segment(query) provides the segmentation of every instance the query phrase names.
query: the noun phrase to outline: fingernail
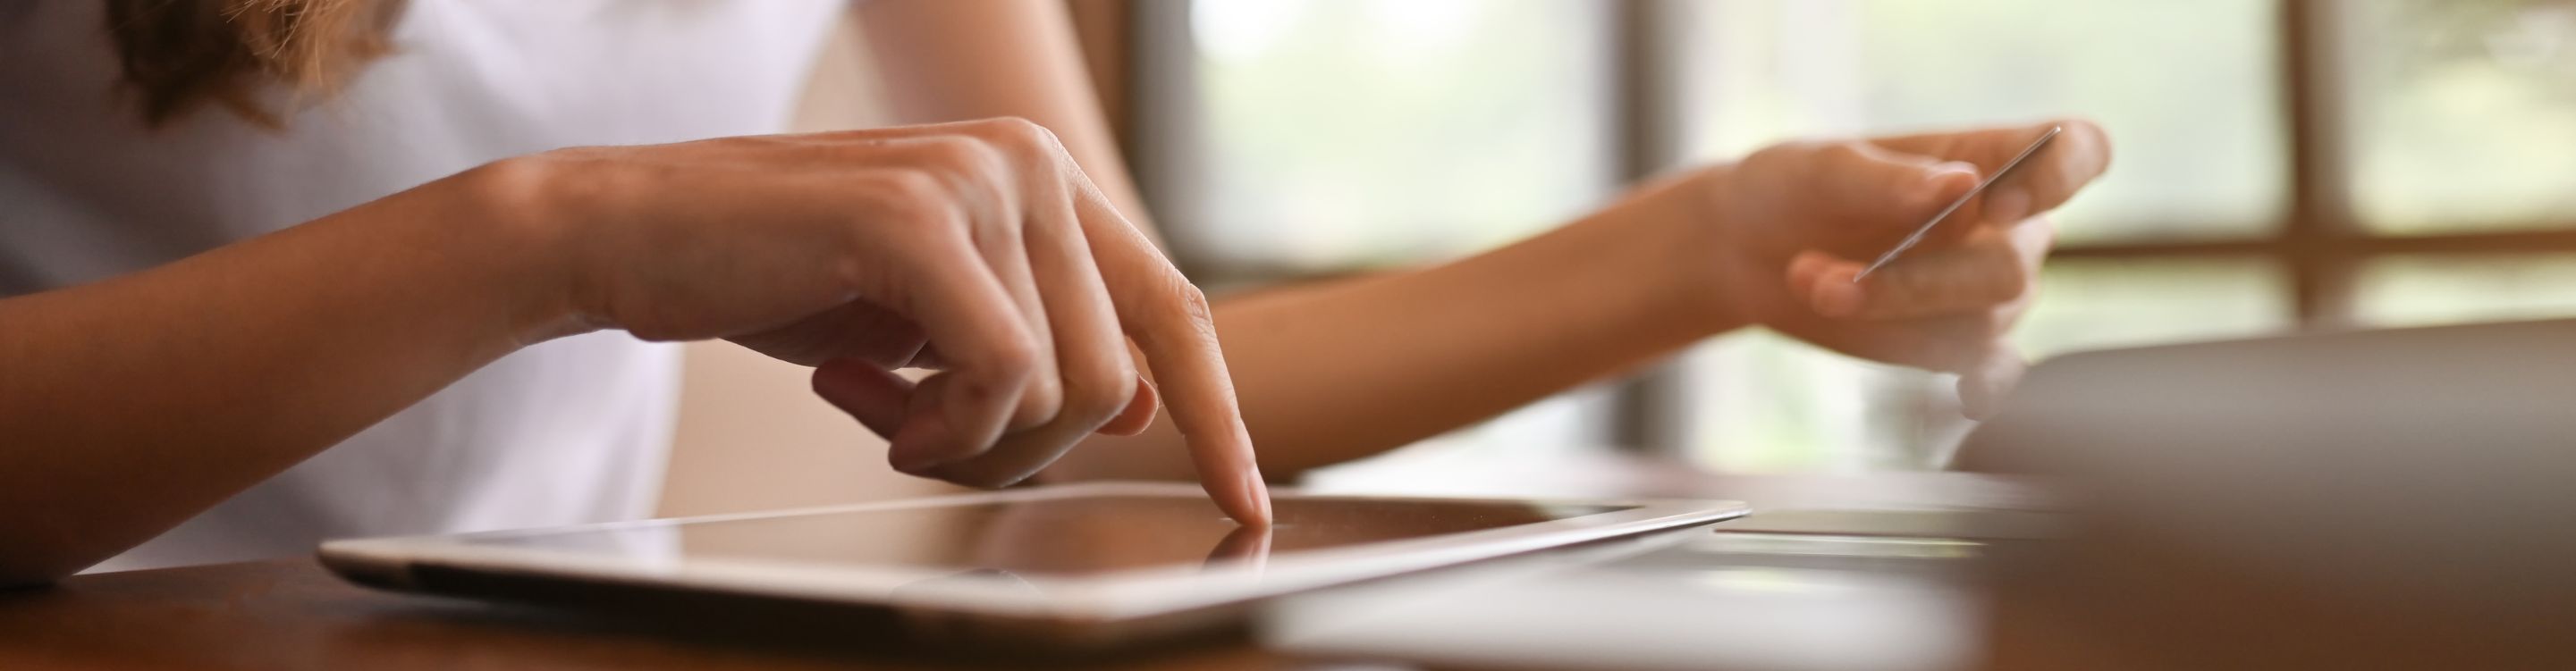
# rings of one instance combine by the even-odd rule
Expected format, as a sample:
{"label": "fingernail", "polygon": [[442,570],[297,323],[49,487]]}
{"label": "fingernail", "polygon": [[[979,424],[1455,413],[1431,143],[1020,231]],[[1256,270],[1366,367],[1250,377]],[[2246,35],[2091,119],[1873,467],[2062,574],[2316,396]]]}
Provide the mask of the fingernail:
{"label": "fingernail", "polygon": [[1244,502],[1243,510],[1250,511],[1257,516],[1257,520],[1240,520],[1249,524],[1267,524],[1274,520],[1271,498],[1266,484],[1256,463],[1245,466],[1242,476],[1248,485],[1246,493],[1251,500]]}
{"label": "fingernail", "polygon": [[1795,298],[1804,301],[1812,301],[1813,287],[1818,284],[1820,275],[1826,270],[1825,264],[1830,263],[1822,258],[1812,255],[1802,255],[1794,259],[1787,270],[1789,286]]}
{"label": "fingernail", "polygon": [[936,458],[928,455],[918,454],[916,450],[914,454],[905,454],[893,452],[889,452],[889,463],[898,472],[919,477],[930,477],[926,472],[939,464]]}

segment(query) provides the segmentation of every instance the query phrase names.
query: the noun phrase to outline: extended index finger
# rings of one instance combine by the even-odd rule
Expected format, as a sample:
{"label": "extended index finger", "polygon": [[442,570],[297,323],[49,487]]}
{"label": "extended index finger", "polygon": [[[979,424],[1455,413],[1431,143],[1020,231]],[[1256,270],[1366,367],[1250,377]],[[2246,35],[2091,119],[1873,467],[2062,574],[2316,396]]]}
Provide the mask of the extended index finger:
{"label": "extended index finger", "polygon": [[1214,329],[1211,311],[1203,295],[1086,180],[1080,186],[1077,208],[1123,328],[1138,346],[1177,427],[1185,439],[1203,485],[1220,508],[1246,525],[1267,525],[1271,517],[1269,498]]}

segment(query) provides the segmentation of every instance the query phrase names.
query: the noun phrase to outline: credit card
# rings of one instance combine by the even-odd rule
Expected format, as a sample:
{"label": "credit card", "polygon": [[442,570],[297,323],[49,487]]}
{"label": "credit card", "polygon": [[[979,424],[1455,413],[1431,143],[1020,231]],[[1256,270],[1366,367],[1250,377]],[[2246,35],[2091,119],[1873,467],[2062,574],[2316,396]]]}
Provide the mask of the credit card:
{"label": "credit card", "polygon": [[1880,256],[1854,277],[1856,283],[1900,257],[1903,253],[1920,243],[1937,225],[1983,193],[1990,187],[2009,175],[2029,158],[2051,143],[2063,129],[2053,126],[2029,146],[1991,175],[1917,228],[1908,236]]}

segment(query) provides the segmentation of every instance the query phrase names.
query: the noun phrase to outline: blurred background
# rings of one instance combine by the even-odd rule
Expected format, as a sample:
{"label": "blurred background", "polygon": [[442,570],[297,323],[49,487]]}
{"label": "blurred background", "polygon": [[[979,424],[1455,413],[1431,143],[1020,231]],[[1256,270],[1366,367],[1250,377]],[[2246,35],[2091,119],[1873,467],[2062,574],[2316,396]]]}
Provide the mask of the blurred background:
{"label": "blurred background", "polygon": [[[1781,139],[2021,123],[2070,114],[2099,120],[2118,144],[2113,172],[2059,216],[2062,243],[2018,340],[2035,359],[2072,350],[2323,329],[2574,315],[2576,311],[2576,5],[2565,0],[2172,0],[2075,3],[2052,0],[1067,0],[1083,33],[1087,60],[1178,261],[1215,292],[1453,259],[1548,229],[1603,203],[1627,184],[1674,167],[1725,160]],[[1604,382],[1418,448],[1500,460],[1586,452],[1639,452],[1741,473],[1930,469],[1965,430],[1946,378],[1855,361],[1758,331],[1714,339],[1642,378]],[[840,449],[865,435],[805,394],[802,373],[720,345],[696,346],[666,513],[694,513],[918,493],[928,487],[883,472],[881,453]],[[846,26],[815,75],[803,125],[819,129],[873,123],[868,67]]]}

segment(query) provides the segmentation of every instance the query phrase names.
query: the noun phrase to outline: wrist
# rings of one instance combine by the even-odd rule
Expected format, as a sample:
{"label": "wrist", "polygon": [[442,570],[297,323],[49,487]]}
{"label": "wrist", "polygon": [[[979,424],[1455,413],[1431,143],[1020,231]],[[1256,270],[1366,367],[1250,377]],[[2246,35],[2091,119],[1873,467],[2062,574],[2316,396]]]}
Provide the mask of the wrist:
{"label": "wrist", "polygon": [[1668,176],[1646,185],[1613,213],[1627,220],[1631,230],[1624,237],[1641,246],[1638,259],[1655,279],[1662,314],[1675,315],[1700,337],[1712,336],[1752,324],[1740,303],[1739,280],[1734,275],[1742,266],[1732,261],[1734,245],[1725,238],[1725,222],[1718,216],[1723,212],[1724,188],[1731,167],[1722,165],[1694,169]]}
{"label": "wrist", "polygon": [[577,274],[571,271],[575,236],[568,232],[554,202],[560,177],[544,158],[520,157],[505,159],[474,168],[453,178],[464,195],[468,212],[459,221],[488,256],[478,260],[490,269],[486,295],[497,298],[507,311],[509,335],[521,346],[598,330],[579,308]]}

